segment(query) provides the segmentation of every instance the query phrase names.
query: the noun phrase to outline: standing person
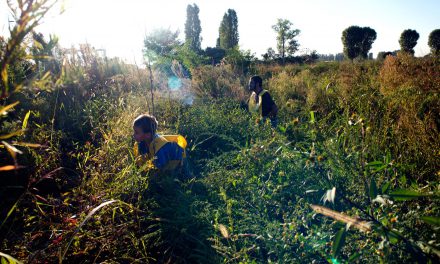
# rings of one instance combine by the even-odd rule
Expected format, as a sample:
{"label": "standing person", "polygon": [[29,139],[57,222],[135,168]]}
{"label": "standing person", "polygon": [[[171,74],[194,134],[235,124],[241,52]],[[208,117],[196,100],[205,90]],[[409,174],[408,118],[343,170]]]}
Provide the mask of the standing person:
{"label": "standing person", "polygon": [[143,114],[136,118],[133,123],[133,128],[134,132],[133,136],[136,142],[134,148],[134,153],[138,165],[143,166],[148,163],[147,168],[153,167],[161,171],[175,171],[179,169],[182,169],[186,162],[186,155],[185,148],[187,143],[184,137],[180,135],[160,135],[156,133],[158,122],[154,116]]}
{"label": "standing person", "polygon": [[277,116],[278,108],[270,95],[268,91],[263,89],[262,80],[261,76],[255,75],[250,78],[248,88],[252,93],[249,99],[248,106],[249,111],[256,113],[262,118],[263,122],[268,118],[270,119],[272,128],[276,128],[277,124]]}

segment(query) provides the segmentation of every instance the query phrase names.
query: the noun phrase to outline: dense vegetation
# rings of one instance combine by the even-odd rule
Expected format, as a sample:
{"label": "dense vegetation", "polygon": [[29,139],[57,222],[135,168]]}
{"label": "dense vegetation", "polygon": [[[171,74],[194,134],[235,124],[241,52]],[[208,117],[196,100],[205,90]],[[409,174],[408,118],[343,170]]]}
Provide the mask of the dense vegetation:
{"label": "dense vegetation", "polygon": [[[169,59],[173,75],[159,67],[148,70],[125,64],[116,59],[103,58],[90,46],[84,45],[78,50],[63,50],[56,45],[56,38],[45,39],[43,35],[35,34],[26,41],[23,30],[31,29],[32,25],[25,23],[8,39],[1,41],[2,76],[0,174],[0,259],[12,262],[14,258],[31,263],[75,262],[230,263],[341,263],[348,262],[371,263],[438,263],[440,254],[439,228],[440,124],[440,59],[434,56],[419,58],[404,53],[386,57],[384,61],[367,61],[280,65],[230,60],[220,66],[202,65],[188,67],[189,75],[179,61]],[[142,170],[136,166],[132,152],[132,121],[138,114],[151,112],[158,118],[160,132],[183,134],[189,142],[188,152],[193,178],[182,182],[177,175],[162,175]],[[275,131],[267,124],[260,124],[240,105],[247,95],[245,88],[248,78],[252,73],[261,75],[280,108],[280,125]]]}

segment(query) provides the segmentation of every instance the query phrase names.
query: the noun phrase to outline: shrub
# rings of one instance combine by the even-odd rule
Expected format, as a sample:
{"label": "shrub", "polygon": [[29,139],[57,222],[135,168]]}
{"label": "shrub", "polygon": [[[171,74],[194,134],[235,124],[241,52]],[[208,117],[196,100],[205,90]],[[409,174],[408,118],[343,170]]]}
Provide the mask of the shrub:
{"label": "shrub", "polygon": [[211,98],[213,99],[230,98],[241,100],[246,97],[246,92],[243,77],[235,73],[230,66],[226,65],[220,66],[203,66],[196,68],[192,71],[192,84],[191,91],[197,96],[201,98]]}

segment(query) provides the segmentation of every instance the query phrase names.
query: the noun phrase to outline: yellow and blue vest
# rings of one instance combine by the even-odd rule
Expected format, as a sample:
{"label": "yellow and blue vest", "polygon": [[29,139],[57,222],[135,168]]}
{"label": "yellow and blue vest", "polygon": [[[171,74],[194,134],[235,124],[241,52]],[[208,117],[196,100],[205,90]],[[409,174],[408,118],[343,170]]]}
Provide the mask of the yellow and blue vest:
{"label": "yellow and blue vest", "polygon": [[[262,98],[264,94],[268,92],[267,90],[262,90],[258,95],[254,92],[252,92],[252,93],[249,100],[248,107],[249,111],[253,113],[258,113],[261,118],[262,114]],[[258,103],[257,100],[257,95],[258,97]]]}
{"label": "yellow and blue vest", "polygon": [[186,157],[186,153],[185,149],[187,145],[187,141],[183,136],[179,135],[161,135],[155,134],[152,141],[148,147],[145,142],[135,143],[134,148],[134,154],[136,158],[136,163],[140,166],[145,166],[145,169],[156,168],[166,171],[170,170],[174,170],[179,167],[183,165],[183,161]]}

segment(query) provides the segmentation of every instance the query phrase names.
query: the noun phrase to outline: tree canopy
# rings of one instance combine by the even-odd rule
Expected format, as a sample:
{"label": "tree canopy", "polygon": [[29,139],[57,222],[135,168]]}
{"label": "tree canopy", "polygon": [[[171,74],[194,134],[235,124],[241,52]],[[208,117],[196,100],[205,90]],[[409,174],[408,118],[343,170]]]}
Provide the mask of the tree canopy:
{"label": "tree canopy", "polygon": [[377,35],[375,30],[368,27],[350,26],[342,32],[342,40],[344,48],[344,55],[351,60],[358,57],[364,58],[368,58],[368,53],[371,48],[373,43],[376,39]]}
{"label": "tree canopy", "polygon": [[201,33],[201,23],[199,17],[199,7],[195,4],[191,5],[187,5],[187,16],[185,24],[185,44],[192,50],[198,52],[201,50],[201,40],[202,40],[200,35]]}
{"label": "tree canopy", "polygon": [[440,55],[440,29],[436,29],[432,31],[429,36],[428,44],[431,49],[431,52],[435,55]]}
{"label": "tree canopy", "polygon": [[219,36],[218,43],[219,47],[225,49],[229,49],[233,48],[238,45],[239,40],[238,27],[238,20],[236,12],[232,9],[228,9],[226,13],[224,15],[219,28]]}
{"label": "tree canopy", "polygon": [[276,24],[271,27],[277,32],[277,48],[279,52],[284,64],[286,55],[291,56],[299,49],[299,45],[295,37],[299,35],[300,31],[299,29],[293,29],[291,28],[293,24],[292,22],[286,19],[278,19]]}
{"label": "tree canopy", "polygon": [[402,33],[399,40],[399,43],[402,51],[407,53],[414,54],[414,48],[417,44],[417,42],[419,38],[419,34],[416,30],[408,29],[407,29],[402,32]]}
{"label": "tree canopy", "polygon": [[155,58],[159,56],[159,57],[163,57],[169,55],[173,49],[182,44],[180,42],[178,39],[179,31],[173,31],[170,29],[160,28],[154,30],[148,35],[144,38],[144,52],[150,61]]}

